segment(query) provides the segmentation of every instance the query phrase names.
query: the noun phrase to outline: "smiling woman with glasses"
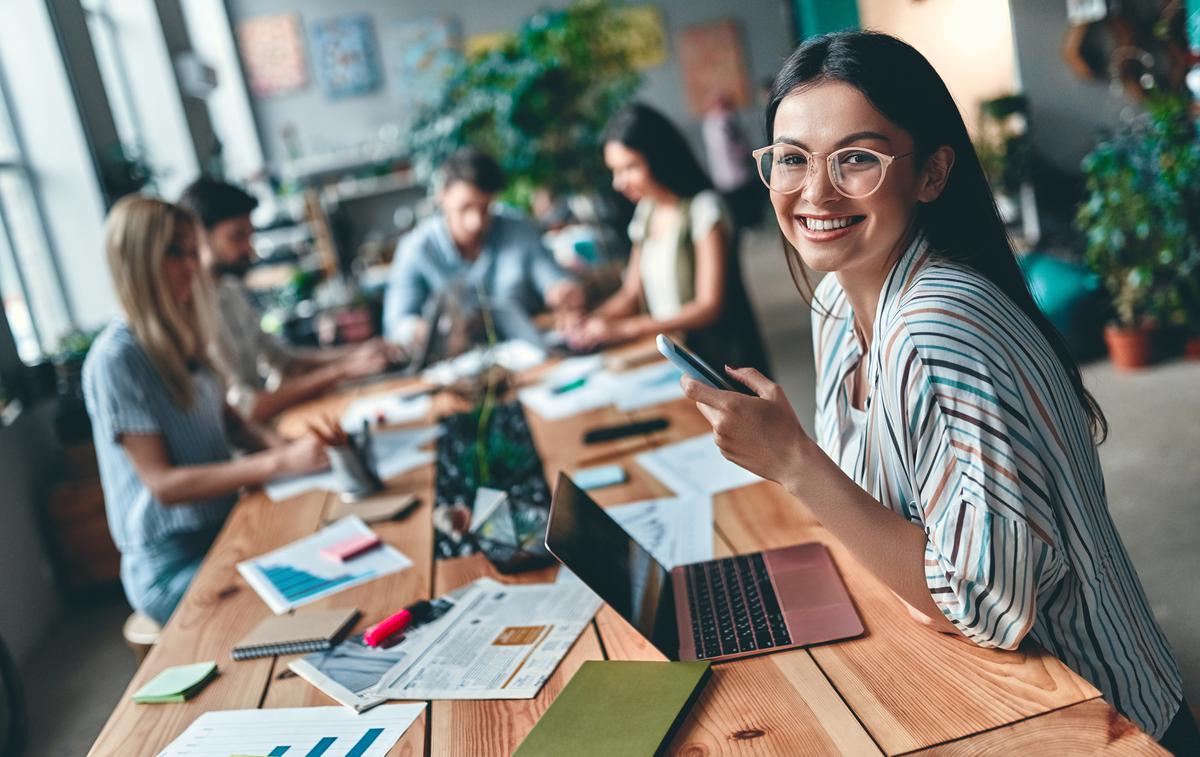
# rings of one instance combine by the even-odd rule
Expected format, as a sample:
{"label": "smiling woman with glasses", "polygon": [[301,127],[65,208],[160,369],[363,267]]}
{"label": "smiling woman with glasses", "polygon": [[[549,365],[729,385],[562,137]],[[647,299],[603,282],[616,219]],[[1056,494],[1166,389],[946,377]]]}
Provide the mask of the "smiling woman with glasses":
{"label": "smiling woman with glasses", "polygon": [[[811,294],[818,408],[811,436],[778,386],[751,369],[726,369],[759,396],[751,397],[683,380],[686,392],[713,426],[716,442],[728,459],[784,486],[886,584],[922,626],[981,646],[1016,649],[1026,637],[1052,652],[1102,691],[1110,703],[1171,749],[1195,749],[1195,727],[1183,698],[1180,671],[1110,518],[1096,445],[1106,432],[1106,422],[1060,337],[1037,307],[1026,286],[958,108],[938,74],[915,49],[887,35],[859,32],[819,36],[796,50],[779,73],[766,114],[770,145],[752,152],[786,242],[786,259],[797,286]],[[827,274],[813,292],[804,267]]]}

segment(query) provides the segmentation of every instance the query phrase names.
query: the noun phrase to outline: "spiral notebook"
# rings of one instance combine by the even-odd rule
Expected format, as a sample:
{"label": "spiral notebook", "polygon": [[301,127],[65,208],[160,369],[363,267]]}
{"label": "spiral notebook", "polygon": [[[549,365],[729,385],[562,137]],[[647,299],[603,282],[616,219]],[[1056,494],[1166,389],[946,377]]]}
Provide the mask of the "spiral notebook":
{"label": "spiral notebook", "polygon": [[359,617],[359,612],[353,608],[322,611],[298,611],[293,614],[269,617],[237,643],[232,652],[233,660],[242,660],[268,656],[311,652],[328,650],[347,632]]}

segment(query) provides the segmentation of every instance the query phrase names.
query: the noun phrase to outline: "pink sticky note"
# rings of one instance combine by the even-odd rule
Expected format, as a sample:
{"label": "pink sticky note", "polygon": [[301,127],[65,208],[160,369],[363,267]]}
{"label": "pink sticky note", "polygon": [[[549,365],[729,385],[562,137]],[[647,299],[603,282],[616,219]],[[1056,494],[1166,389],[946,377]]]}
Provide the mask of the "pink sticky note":
{"label": "pink sticky note", "polygon": [[344,562],[355,557],[380,545],[381,541],[377,534],[372,534],[359,535],[322,549],[318,552],[324,558],[337,562]]}

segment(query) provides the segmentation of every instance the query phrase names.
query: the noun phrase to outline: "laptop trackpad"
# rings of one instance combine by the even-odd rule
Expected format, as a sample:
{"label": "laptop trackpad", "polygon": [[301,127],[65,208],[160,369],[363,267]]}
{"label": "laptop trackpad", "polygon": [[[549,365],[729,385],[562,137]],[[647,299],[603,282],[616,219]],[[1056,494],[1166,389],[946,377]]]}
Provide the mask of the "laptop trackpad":
{"label": "laptop trackpad", "polygon": [[827,564],[818,567],[789,570],[773,574],[781,608],[784,612],[814,608],[846,602],[847,595],[835,570],[832,565]]}

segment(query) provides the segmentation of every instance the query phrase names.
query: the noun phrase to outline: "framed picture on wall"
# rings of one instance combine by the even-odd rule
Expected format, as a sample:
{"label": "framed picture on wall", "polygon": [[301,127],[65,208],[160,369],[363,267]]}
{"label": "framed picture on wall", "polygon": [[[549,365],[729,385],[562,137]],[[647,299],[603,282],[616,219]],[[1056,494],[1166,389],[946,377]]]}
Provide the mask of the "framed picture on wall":
{"label": "framed picture on wall", "polygon": [[255,96],[266,97],[286,94],[307,88],[309,81],[299,14],[289,13],[255,17],[239,22],[236,27],[236,39],[250,89]]}
{"label": "framed picture on wall", "polygon": [[457,19],[450,17],[438,17],[415,21],[399,21],[380,26],[380,41],[390,89],[396,92],[404,106],[412,111],[437,101],[446,78],[463,60],[461,33]]}
{"label": "framed picture on wall", "polygon": [[719,97],[736,109],[746,107],[750,101],[750,88],[739,28],[733,19],[723,20],[684,28],[680,34],[678,46],[685,93],[691,110],[698,116],[703,115]]}
{"label": "framed picture on wall", "polygon": [[371,16],[359,14],[321,20],[312,24],[312,33],[314,64],[323,90],[330,98],[339,98],[369,93],[378,88],[383,80]]}

